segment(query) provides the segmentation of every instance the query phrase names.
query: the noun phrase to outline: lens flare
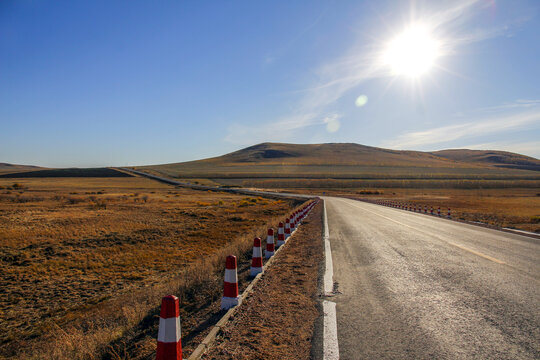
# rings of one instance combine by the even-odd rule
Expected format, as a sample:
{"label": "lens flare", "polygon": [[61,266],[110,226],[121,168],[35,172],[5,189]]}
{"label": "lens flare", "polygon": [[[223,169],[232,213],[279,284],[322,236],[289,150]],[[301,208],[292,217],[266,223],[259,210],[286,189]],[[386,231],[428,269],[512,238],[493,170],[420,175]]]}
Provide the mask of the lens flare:
{"label": "lens flare", "polygon": [[367,104],[368,100],[368,97],[365,95],[361,95],[355,100],[355,104],[357,107],[361,107]]}

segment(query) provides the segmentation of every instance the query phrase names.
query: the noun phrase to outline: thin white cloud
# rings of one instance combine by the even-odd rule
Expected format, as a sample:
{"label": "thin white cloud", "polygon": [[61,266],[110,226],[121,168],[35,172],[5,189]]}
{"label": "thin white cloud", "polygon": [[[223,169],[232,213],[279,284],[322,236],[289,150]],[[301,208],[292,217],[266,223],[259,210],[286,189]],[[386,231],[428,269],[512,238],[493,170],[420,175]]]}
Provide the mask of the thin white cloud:
{"label": "thin white cloud", "polygon": [[381,146],[396,149],[406,149],[421,148],[438,144],[442,144],[458,140],[502,133],[504,132],[540,126],[540,109],[533,109],[535,110],[523,111],[511,114],[500,115],[485,119],[471,121],[464,123],[434,128],[427,130],[412,132],[408,132],[400,135],[393,139],[382,142]]}
{"label": "thin white cloud", "polygon": [[[313,71],[317,79],[311,86],[301,92],[301,96],[293,112],[280,118],[276,122],[253,125],[249,125],[237,123],[230,127],[224,140],[238,144],[248,144],[262,140],[282,141],[290,138],[289,131],[315,125],[328,124],[325,119],[329,112],[329,108],[333,105],[347,93],[370,79],[387,77],[391,75],[391,71],[381,64],[381,53],[384,49],[362,45],[353,47],[346,55],[339,57]],[[464,27],[465,23],[470,24],[473,17],[490,2],[479,0],[462,0],[451,2],[451,7],[440,9],[431,9],[411,15],[417,20],[428,22],[435,32],[439,32],[444,42],[444,53],[449,54],[457,47],[465,44],[503,35],[506,27],[494,29],[476,29],[472,26]],[[377,39],[373,43],[384,44],[383,39]]]}
{"label": "thin white cloud", "polygon": [[[314,124],[312,120],[314,118],[314,114],[307,113],[303,114],[300,113],[295,116],[286,117],[274,122],[264,124],[261,126],[252,126],[235,123],[229,127],[225,140],[231,143],[236,144],[244,145],[268,141],[285,141],[292,138],[295,130],[309,126]],[[323,123],[321,120],[319,123]]]}
{"label": "thin white cloud", "polygon": [[519,99],[513,102],[507,102],[497,106],[489,107],[484,108],[480,109],[480,112],[498,112],[502,110],[507,110],[519,108],[531,108],[540,105],[540,100],[536,99]]}

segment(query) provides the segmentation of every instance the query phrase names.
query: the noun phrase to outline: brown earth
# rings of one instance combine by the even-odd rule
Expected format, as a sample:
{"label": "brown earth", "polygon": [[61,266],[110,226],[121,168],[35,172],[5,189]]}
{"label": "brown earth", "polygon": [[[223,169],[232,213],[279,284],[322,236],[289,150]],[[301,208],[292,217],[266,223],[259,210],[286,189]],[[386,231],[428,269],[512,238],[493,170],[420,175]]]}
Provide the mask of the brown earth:
{"label": "brown earth", "polygon": [[130,358],[115,355],[125,351],[116,345],[126,346],[121,340],[149,321],[159,306],[160,297],[169,293],[181,295],[184,312],[192,313],[218,297],[220,285],[215,289],[222,268],[221,259],[228,253],[240,253],[248,250],[254,234],[260,233],[270,224],[276,223],[298,203],[291,201],[250,197],[220,192],[207,192],[176,188],[141,177],[126,178],[16,179],[0,179],[0,280],[0,356],[30,359],[48,358],[65,359]]}
{"label": "brown earth", "polygon": [[254,286],[253,291],[242,304],[225,330],[220,333],[213,348],[201,358],[206,359],[309,359],[315,321],[319,315],[316,305],[318,290],[317,283],[319,267],[323,260],[322,233],[322,202],[314,209],[284,248],[276,257],[274,261],[258,283]]}

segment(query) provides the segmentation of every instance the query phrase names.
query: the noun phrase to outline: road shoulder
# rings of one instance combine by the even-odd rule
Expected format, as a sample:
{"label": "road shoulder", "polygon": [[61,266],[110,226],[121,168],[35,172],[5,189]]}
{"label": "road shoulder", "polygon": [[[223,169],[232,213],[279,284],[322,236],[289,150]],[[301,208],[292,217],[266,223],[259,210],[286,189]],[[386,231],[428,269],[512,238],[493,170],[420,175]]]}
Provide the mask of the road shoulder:
{"label": "road shoulder", "polygon": [[264,273],[261,279],[255,286],[252,293],[247,297],[230,322],[218,335],[215,345],[201,359],[309,359],[316,320],[319,318],[318,297],[318,286],[319,266],[323,262],[322,225],[322,202],[313,209],[313,210],[286,245],[285,249],[277,254],[272,266]]}

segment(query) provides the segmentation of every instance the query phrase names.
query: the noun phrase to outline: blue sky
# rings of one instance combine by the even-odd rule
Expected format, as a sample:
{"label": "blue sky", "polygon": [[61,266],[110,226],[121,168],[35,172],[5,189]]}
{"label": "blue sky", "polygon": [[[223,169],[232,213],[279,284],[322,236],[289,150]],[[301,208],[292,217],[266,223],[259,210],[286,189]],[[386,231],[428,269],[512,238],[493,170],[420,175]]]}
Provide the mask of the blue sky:
{"label": "blue sky", "polygon": [[[0,162],[31,164],[55,167],[140,165],[192,160],[219,155],[264,141],[302,143],[351,142],[397,149],[432,150],[451,148],[500,149],[540,157],[540,4],[537,0],[367,1],[159,1],[5,1],[0,2]],[[391,41],[415,24],[422,24],[437,44],[437,55],[428,71],[416,78],[397,73],[383,59]]]}

